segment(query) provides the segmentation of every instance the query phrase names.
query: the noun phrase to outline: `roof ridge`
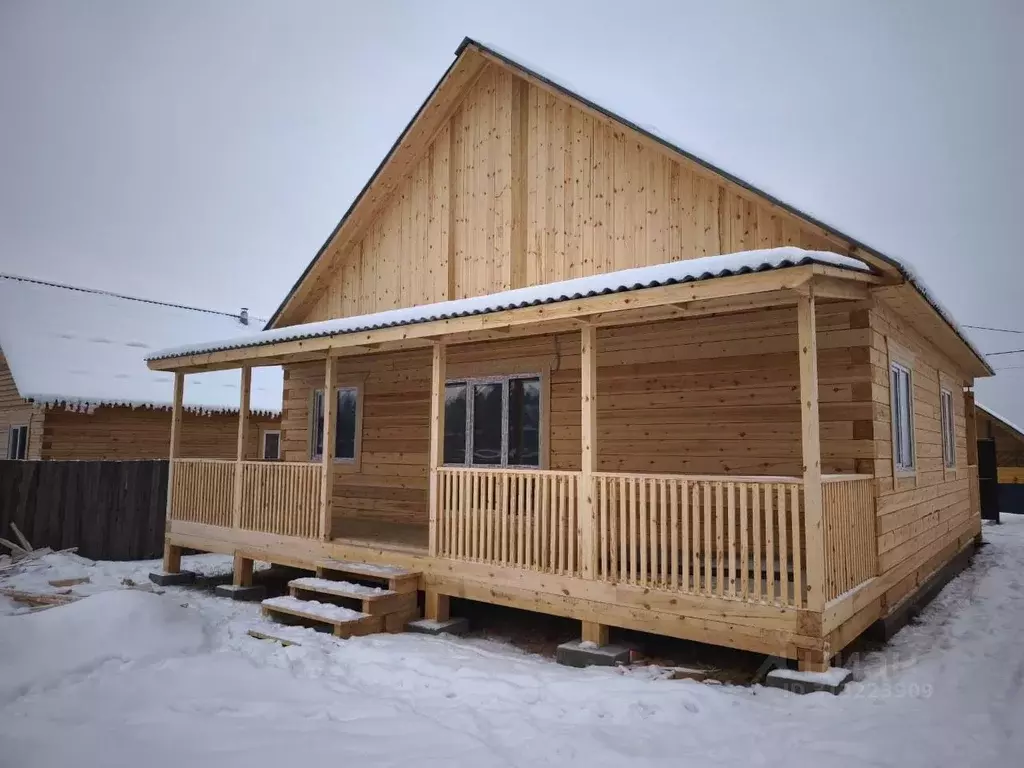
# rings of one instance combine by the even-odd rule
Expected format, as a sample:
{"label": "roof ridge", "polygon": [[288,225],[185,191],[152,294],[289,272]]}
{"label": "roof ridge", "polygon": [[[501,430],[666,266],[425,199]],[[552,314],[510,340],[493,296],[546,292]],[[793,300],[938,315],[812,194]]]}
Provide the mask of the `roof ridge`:
{"label": "roof ridge", "polygon": [[[4,279],[87,293],[143,303],[224,316],[239,319],[239,314],[169,302],[127,295],[105,290],[72,285],[7,273],[0,272],[0,279]],[[266,321],[264,317],[250,316],[250,321]]]}

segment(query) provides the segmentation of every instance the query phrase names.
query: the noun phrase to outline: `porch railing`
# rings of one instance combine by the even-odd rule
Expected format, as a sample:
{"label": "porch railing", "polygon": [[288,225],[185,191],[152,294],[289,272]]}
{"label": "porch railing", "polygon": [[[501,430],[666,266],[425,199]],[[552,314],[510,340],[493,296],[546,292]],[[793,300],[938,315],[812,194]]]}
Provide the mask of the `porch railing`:
{"label": "porch railing", "polygon": [[823,480],[824,591],[826,600],[832,600],[877,575],[877,551],[874,480],[871,476],[858,476],[842,477],[832,476]]}
{"label": "porch railing", "polygon": [[247,461],[242,463],[241,529],[308,538],[319,537],[322,465],[318,463],[290,462]]}
{"label": "porch railing", "polygon": [[578,505],[580,472],[502,469],[461,469],[446,467],[438,469],[440,506],[437,523],[438,556],[478,561],[568,575],[578,575],[580,571],[578,532]]}
{"label": "porch railing", "polygon": [[[246,530],[307,538],[319,537],[322,465],[318,463],[259,461],[245,461],[241,463],[242,475],[239,527]],[[191,459],[174,459],[172,478],[171,520],[230,528],[234,527],[234,497],[237,462],[233,460]]]}
{"label": "porch railing", "polygon": [[[599,472],[594,474],[596,579],[701,596],[711,596],[806,608],[810,580],[823,585],[825,599],[832,599],[877,574],[873,482],[868,476],[826,477],[823,481],[823,574],[808,573],[804,488],[801,478],[662,475]],[[440,467],[437,531],[438,556],[568,575],[581,575],[582,555],[579,521],[581,474],[577,472]]]}
{"label": "porch railing", "polygon": [[175,459],[173,464],[172,485],[171,519],[224,527],[230,527],[232,523],[234,476],[234,462],[230,461],[202,459]]}
{"label": "porch railing", "polygon": [[747,600],[801,606],[806,602],[806,568],[802,481],[792,478],[737,478],[611,473],[597,473],[598,572],[601,579],[698,595],[741,598]]}

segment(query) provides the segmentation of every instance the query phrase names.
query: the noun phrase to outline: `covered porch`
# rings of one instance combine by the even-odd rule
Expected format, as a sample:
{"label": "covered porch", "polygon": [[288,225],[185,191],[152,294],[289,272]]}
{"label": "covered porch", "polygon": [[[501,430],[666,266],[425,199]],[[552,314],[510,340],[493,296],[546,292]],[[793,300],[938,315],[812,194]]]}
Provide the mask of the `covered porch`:
{"label": "covered porch", "polygon": [[[845,464],[841,473],[822,470],[818,313],[823,305],[865,301],[876,276],[826,264],[800,264],[765,271],[582,295],[458,316],[437,316],[372,327],[368,316],[338,331],[327,321],[324,335],[291,338],[282,330],[265,332],[261,343],[178,354],[149,363],[175,372],[175,424],[187,373],[237,367],[242,378],[238,457],[233,461],[178,458],[178,432],[172,432],[172,473],[168,509],[169,571],[175,567],[175,546],[217,545],[243,555],[300,565],[334,554],[418,567],[424,574],[428,616],[444,616],[449,594],[581,618],[586,636],[601,642],[611,624],[800,658],[807,667],[825,665],[832,652],[825,638],[852,613],[840,605],[877,574],[874,477]],[[766,316],[789,319],[795,350],[773,353],[794,363],[793,384],[743,372],[762,389],[742,390],[742,407],[793,421],[750,438],[740,429],[732,442],[761,457],[748,466],[762,472],[730,471],[720,460],[679,461],[680,471],[662,471],[673,461],[615,459],[615,455],[643,450],[601,424],[619,390],[603,381],[604,356],[631,343],[629,333],[668,327],[669,337],[702,330],[695,323],[702,318],[745,317],[755,326]],[[359,473],[390,471],[366,466],[354,472],[336,453],[351,450],[358,468],[360,442],[369,434],[359,411],[351,447],[334,433],[343,398],[317,398],[307,417],[323,424],[306,438],[322,449],[315,461],[258,461],[246,455],[249,382],[253,365],[292,365],[319,372],[319,387],[327,393],[339,389],[338,369],[386,356],[422,360],[425,382],[384,365],[396,391],[421,392],[424,453],[414,448],[393,477],[394,500],[379,491],[360,497],[361,516],[338,516],[339,483],[359,484]],[[509,451],[508,414],[501,423],[501,449],[496,457],[470,446],[487,437],[468,424],[464,445],[451,445],[452,388],[471,380],[469,356],[502,358],[502,345],[553,336],[559,360],[572,359],[568,383],[552,396],[550,378],[538,373],[538,421],[545,424],[533,457],[516,460]],[[673,410],[710,415],[702,429],[731,431],[713,415],[737,399],[716,394],[712,384],[690,399],[659,390],[659,364],[629,363],[608,375],[651,378],[651,425],[644,434],[669,444],[692,428],[657,424],[667,397]],[[414,498],[421,480],[426,504],[400,520],[391,511],[396,499]],[[359,387],[356,409],[371,408],[376,378]],[[577,399],[573,419],[560,419],[569,393]],[[538,365],[505,365],[514,376]],[[388,440],[401,440],[402,427],[389,427]],[[722,465],[720,473],[685,470]],[[640,405],[615,416],[630,420]],[[757,391],[767,392],[765,406],[757,403]],[[772,439],[786,444],[773,454]],[[773,474],[773,467],[801,471]]]}

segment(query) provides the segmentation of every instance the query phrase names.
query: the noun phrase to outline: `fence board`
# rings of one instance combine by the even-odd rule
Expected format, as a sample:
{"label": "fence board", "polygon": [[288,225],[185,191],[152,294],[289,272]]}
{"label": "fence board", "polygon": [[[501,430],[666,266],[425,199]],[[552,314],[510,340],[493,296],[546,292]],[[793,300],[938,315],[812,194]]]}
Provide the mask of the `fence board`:
{"label": "fence board", "polygon": [[0,536],[10,538],[12,521],[19,527],[34,546],[58,549],[77,547],[80,555],[93,559],[134,560],[156,558],[162,553],[166,504],[167,461],[22,461],[0,460]]}

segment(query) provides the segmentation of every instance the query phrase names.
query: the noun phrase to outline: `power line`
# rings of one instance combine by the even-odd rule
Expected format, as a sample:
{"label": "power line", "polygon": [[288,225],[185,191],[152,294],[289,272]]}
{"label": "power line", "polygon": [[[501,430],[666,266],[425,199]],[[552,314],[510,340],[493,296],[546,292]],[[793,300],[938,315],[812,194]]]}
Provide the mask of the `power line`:
{"label": "power line", "polygon": [[1005,355],[1009,354],[1024,353],[1024,349],[1019,349],[1015,350],[1009,350],[984,353],[988,356]]}
{"label": "power line", "polygon": [[1010,329],[971,325],[962,325],[962,327],[971,329],[988,331],[1009,333],[1020,334],[1024,334],[1024,330]]}

